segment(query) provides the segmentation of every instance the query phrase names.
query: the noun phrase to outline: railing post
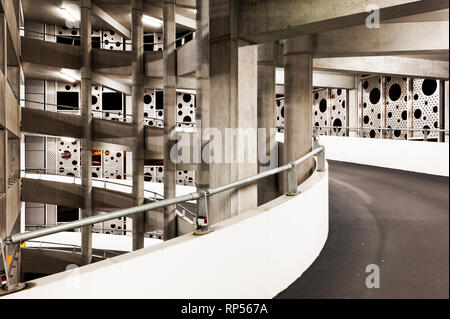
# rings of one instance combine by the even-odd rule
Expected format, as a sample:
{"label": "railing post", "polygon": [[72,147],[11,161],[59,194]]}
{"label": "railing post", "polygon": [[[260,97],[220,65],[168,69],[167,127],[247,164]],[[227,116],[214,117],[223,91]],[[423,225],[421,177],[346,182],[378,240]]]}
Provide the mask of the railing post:
{"label": "railing post", "polygon": [[297,175],[297,166],[294,161],[290,164],[292,166],[291,167],[288,172],[288,192],[286,195],[290,196],[294,196],[300,193],[298,192]]}
{"label": "railing post", "polygon": [[428,141],[428,136],[429,132],[426,128],[424,131],[424,141]]}
{"label": "railing post", "polygon": [[325,148],[319,143],[319,139],[318,136],[314,136],[313,139],[313,148],[314,150],[320,147],[322,148],[322,151],[321,152],[317,154],[317,170],[318,172],[322,172],[325,171],[325,165],[326,157]]}
{"label": "railing post", "polygon": [[205,190],[201,190],[200,192],[199,190],[200,197],[197,201],[197,214],[195,222],[196,228],[194,232],[194,235],[203,235],[211,232],[213,229],[209,227],[208,212],[207,196],[207,192]]}
{"label": "railing post", "polygon": [[7,290],[10,290],[10,282],[8,270],[8,266],[6,261],[5,248],[3,241],[0,236],[0,253],[2,256],[2,261],[6,278],[6,282]]}
{"label": "railing post", "polygon": [[325,149],[323,146],[321,146],[322,148],[321,152],[317,154],[318,161],[317,164],[317,171],[319,172],[321,172],[325,171],[326,154]]}
{"label": "railing post", "polygon": [[392,139],[393,137],[393,130],[391,126],[389,129],[389,139]]}

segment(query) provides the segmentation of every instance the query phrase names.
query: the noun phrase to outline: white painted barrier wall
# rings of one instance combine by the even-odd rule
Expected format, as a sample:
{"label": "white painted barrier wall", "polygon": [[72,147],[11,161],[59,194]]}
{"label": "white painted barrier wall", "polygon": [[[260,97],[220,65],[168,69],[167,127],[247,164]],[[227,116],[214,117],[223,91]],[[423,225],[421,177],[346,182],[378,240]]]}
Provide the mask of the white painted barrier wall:
{"label": "white painted barrier wall", "polygon": [[283,196],[259,208],[215,225],[215,231],[207,235],[198,237],[189,234],[151,247],[86,266],[32,281],[33,287],[5,297],[10,298],[271,298],[286,288],[299,277],[315,260],[324,246],[328,233],[328,171],[321,173],[315,172],[310,179],[299,187],[301,193],[294,197]]}
{"label": "white painted barrier wall", "polygon": [[416,141],[377,139],[347,137],[325,136],[320,136],[320,143],[324,145],[326,149],[326,158],[330,160],[334,160],[382,167],[423,173],[444,176],[449,176],[449,144],[445,143],[440,143]]}

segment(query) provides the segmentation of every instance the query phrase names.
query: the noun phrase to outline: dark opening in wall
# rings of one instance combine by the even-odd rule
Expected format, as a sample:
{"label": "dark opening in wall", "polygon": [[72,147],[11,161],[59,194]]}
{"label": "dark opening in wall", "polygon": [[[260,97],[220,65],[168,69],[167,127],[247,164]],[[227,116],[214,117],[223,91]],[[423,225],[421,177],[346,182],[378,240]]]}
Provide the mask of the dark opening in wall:
{"label": "dark opening in wall", "polygon": [[162,111],[163,107],[163,91],[156,91],[155,94],[156,94],[155,109],[161,109]]}
{"label": "dark opening in wall", "polygon": [[154,51],[154,35],[144,35],[144,51]]}
{"label": "dark opening in wall", "polygon": [[93,35],[92,40],[92,48],[100,49],[101,47],[101,37],[96,36],[95,38]]}
{"label": "dark opening in wall", "polygon": [[70,36],[66,35],[62,36],[62,35],[56,37],[56,42],[58,43],[71,45],[80,46],[80,37],[78,36]]}
{"label": "dark opening in wall", "polygon": [[57,110],[78,110],[79,108],[79,93],[77,92],[57,92]]}
{"label": "dark opening in wall", "polygon": [[121,111],[123,106],[122,99],[122,93],[112,92],[106,92],[102,93],[102,106],[103,110],[108,111]]}
{"label": "dark opening in wall", "polygon": [[92,166],[101,166],[101,151],[92,151]]}
{"label": "dark opening in wall", "polygon": [[74,208],[62,206],[57,206],[57,223],[74,221],[79,219],[79,210],[78,208]]}

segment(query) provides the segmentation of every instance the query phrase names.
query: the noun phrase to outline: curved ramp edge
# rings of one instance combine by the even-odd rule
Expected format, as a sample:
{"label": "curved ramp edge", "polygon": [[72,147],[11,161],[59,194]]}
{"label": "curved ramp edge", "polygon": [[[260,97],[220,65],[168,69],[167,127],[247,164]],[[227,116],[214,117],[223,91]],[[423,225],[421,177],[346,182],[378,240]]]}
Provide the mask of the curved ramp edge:
{"label": "curved ramp edge", "polygon": [[300,194],[294,197],[282,196],[265,205],[215,225],[215,231],[207,235],[197,237],[190,234],[154,246],[89,265],[35,280],[31,288],[6,296],[10,298],[272,298],[291,284],[313,263],[323,248],[328,236],[328,169],[324,172],[315,172],[306,182],[299,186]]}

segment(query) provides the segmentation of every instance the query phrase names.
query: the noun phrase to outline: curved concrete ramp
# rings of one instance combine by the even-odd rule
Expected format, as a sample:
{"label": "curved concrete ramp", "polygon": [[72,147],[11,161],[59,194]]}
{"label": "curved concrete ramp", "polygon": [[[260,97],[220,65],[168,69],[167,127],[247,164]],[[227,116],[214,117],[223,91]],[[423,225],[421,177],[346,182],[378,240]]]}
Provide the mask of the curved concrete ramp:
{"label": "curved concrete ramp", "polygon": [[[315,173],[297,189],[301,192],[296,196],[282,196],[260,207],[214,225],[214,231],[204,236],[185,235],[163,243],[82,267],[77,270],[67,271],[33,281],[33,287],[4,297],[7,298],[86,298],[272,298],[294,281],[309,267],[319,254],[326,240],[328,232],[328,171]],[[68,283],[74,280],[79,284],[78,289],[66,289]],[[126,273],[125,279],[120,282],[120,289],[116,289],[117,283],[110,278],[123,277]],[[183,265],[187,265],[190,270],[200,270],[199,276],[183,270]]]}
{"label": "curved concrete ramp", "polygon": [[[313,265],[293,284],[277,297],[281,298],[449,298],[449,178],[339,162],[330,162],[330,230],[328,239],[323,251]],[[380,289],[366,289],[366,267],[370,264],[377,264],[380,268]]]}

